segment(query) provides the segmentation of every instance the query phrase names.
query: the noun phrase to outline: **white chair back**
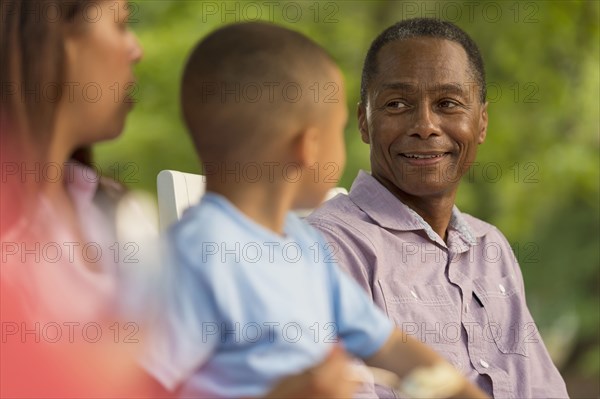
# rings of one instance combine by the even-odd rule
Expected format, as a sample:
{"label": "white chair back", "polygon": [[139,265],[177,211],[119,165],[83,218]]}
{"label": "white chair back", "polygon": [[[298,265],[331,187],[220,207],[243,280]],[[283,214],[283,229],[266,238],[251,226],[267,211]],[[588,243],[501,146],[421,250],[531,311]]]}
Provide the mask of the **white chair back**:
{"label": "white chair back", "polygon": [[[173,223],[179,220],[186,209],[198,203],[205,192],[206,182],[205,176],[172,170],[163,170],[158,174],[157,179],[158,204],[159,208],[159,222],[160,226],[163,231]],[[340,187],[336,187],[329,190],[324,200],[328,200],[339,194],[347,194],[347,189]],[[295,210],[300,217],[307,217],[312,211],[312,209]]]}

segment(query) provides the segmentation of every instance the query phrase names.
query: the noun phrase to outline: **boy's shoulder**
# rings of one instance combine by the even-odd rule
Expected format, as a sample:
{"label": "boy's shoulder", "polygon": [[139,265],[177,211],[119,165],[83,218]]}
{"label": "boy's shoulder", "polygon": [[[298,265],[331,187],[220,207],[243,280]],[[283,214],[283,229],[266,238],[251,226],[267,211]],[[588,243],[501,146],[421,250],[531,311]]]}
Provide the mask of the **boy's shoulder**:
{"label": "boy's shoulder", "polygon": [[203,254],[210,252],[211,248],[225,246],[250,239],[252,235],[241,226],[234,213],[228,210],[222,199],[214,195],[205,195],[198,204],[187,209],[180,220],[171,227],[168,233],[169,246],[176,256],[192,259],[203,259]]}
{"label": "boy's shoulder", "polygon": [[290,212],[287,217],[286,222],[286,233],[289,234],[290,238],[297,241],[301,244],[303,242],[313,244],[317,241],[322,241],[324,240],[318,230],[311,226],[306,219],[302,219],[292,212]]}
{"label": "boy's shoulder", "polygon": [[[205,195],[198,204],[192,206],[185,210],[180,220],[172,226],[169,233],[172,238],[177,241],[185,239],[194,239],[196,240],[229,235],[235,226],[232,215],[225,208],[217,196],[211,195]],[[223,234],[224,230],[228,230],[226,234]]]}
{"label": "boy's shoulder", "polygon": [[200,203],[186,210],[181,218],[169,231],[168,236],[169,244],[178,257],[182,257],[190,259],[205,259],[207,254],[216,248],[235,249],[239,247],[241,252],[245,248],[249,248],[249,243],[253,245],[266,248],[274,246],[296,246],[303,249],[323,243],[324,239],[318,231],[292,212],[288,213],[285,222],[285,236],[280,237],[259,225],[240,212],[237,208],[223,197],[213,194],[203,196]]}

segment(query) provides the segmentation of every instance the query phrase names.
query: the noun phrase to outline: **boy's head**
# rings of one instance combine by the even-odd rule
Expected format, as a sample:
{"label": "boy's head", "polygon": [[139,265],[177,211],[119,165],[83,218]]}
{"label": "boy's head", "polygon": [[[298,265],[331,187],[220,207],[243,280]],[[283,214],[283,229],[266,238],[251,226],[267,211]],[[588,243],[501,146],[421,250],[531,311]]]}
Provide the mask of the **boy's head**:
{"label": "boy's head", "polygon": [[347,117],[344,90],[341,74],[331,57],[318,45],[303,35],[276,25],[264,23],[241,23],[227,26],[210,34],[194,48],[185,68],[182,84],[182,102],[183,116],[209,179],[212,174],[218,175],[219,180],[227,179],[233,184],[267,182],[291,182],[303,186],[294,202],[294,207],[313,207],[319,202],[327,189],[337,181],[345,162],[343,132]]}

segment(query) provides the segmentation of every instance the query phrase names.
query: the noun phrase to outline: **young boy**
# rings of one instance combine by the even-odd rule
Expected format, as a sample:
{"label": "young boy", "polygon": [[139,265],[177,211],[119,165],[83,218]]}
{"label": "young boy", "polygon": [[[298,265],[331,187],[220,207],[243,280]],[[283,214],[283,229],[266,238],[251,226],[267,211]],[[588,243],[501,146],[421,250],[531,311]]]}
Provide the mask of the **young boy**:
{"label": "young boy", "polygon": [[468,383],[433,351],[397,330],[350,278],[342,274],[334,263],[335,250],[327,247],[319,234],[291,213],[290,209],[315,207],[337,180],[345,162],[343,132],[347,117],[341,72],[323,49],[298,33],[271,24],[246,23],[227,26],[209,35],[193,50],[184,72],[182,87],[183,114],[206,173],[207,192],[200,204],[190,209],[170,233],[173,257],[171,289],[161,321],[160,332],[151,337],[151,346],[143,364],[169,390],[180,389],[181,396],[246,397],[263,395],[282,377],[299,372],[324,359],[339,339],[345,349],[371,366],[387,369],[402,377],[408,375],[402,386],[408,395],[480,397],[486,396]]}

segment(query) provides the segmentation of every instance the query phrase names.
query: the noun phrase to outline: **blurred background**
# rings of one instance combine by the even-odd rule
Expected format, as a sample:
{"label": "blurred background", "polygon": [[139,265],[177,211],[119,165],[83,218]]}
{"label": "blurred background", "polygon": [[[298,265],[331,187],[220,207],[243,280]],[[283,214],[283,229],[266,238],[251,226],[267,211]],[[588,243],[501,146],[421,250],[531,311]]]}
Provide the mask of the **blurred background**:
{"label": "blurred background", "polygon": [[349,188],[359,169],[369,169],[368,147],[360,141],[354,115],[358,99],[362,62],[371,41],[386,27],[399,20],[415,17],[434,17],[454,22],[470,34],[479,45],[486,64],[490,121],[486,143],[480,147],[478,161],[461,185],[457,202],[460,209],[495,225],[508,237],[519,260],[525,279],[528,303],[544,339],[574,398],[600,398],[600,192],[600,68],[599,3],[595,1],[503,1],[499,2],[329,1],[242,1],[232,2],[145,0],[131,3],[131,27],[137,33],[145,51],[145,57],[136,70],[139,84],[136,107],[129,117],[125,133],[117,141],[96,146],[95,153],[96,164],[103,174],[118,179],[133,189],[156,195],[156,176],[161,169],[174,169],[194,173],[202,172],[179,114],[179,82],[185,60],[192,46],[210,31],[226,23],[256,20],[273,21],[305,33],[330,51],[345,73],[350,119],[346,132],[348,160],[340,185]]}

